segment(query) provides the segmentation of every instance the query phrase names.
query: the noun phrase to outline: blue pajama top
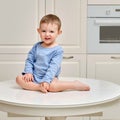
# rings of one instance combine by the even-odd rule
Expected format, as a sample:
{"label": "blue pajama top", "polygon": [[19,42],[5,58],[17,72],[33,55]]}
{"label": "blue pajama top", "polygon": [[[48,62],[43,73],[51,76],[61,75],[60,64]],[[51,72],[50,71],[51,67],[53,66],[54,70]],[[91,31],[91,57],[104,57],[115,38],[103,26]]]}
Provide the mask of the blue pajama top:
{"label": "blue pajama top", "polygon": [[25,66],[23,74],[28,73],[29,73],[33,74],[34,78],[34,81],[38,83],[45,82],[46,82],[50,83],[53,79],[54,77],[58,77],[60,73],[61,68],[61,64],[63,56],[63,50],[61,46],[58,46],[60,45],[50,48],[46,48],[41,46],[42,42],[39,42],[35,44],[30,51],[29,50],[28,56],[25,63]]}

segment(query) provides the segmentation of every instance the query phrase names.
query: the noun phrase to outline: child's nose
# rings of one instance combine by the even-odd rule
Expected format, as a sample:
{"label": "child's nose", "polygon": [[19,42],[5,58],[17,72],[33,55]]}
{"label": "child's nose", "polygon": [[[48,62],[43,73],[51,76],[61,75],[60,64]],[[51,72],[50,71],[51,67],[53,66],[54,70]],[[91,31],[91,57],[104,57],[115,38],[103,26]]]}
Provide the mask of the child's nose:
{"label": "child's nose", "polygon": [[50,33],[48,32],[46,32],[46,36],[50,35]]}

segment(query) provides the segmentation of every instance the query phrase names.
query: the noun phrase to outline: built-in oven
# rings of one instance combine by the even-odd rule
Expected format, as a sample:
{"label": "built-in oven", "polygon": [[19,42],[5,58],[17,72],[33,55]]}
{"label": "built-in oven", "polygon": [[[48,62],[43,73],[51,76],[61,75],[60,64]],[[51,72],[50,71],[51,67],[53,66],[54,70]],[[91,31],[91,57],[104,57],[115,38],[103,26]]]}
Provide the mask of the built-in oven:
{"label": "built-in oven", "polygon": [[89,5],[88,8],[88,23],[87,40],[87,52],[90,53],[120,53],[120,6],[115,5],[113,6],[109,6],[93,5]]}

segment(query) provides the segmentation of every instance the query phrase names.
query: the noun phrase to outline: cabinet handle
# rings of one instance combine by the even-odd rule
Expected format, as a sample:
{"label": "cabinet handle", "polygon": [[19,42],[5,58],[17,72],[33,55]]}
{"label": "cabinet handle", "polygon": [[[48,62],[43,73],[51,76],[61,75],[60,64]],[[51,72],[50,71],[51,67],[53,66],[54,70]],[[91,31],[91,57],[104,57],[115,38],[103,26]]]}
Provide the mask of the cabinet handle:
{"label": "cabinet handle", "polygon": [[73,59],[75,57],[73,56],[67,56],[69,57],[64,56],[63,59]]}
{"label": "cabinet handle", "polygon": [[120,9],[115,9],[116,12],[120,12]]}
{"label": "cabinet handle", "polygon": [[120,57],[117,57],[111,56],[111,59],[120,59]]}

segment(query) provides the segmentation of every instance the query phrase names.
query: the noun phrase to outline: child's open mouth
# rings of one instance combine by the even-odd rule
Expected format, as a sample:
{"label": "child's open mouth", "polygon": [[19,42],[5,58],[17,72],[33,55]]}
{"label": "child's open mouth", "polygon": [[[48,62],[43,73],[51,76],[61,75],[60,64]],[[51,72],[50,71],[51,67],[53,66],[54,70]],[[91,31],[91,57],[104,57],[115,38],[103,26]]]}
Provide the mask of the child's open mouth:
{"label": "child's open mouth", "polygon": [[50,40],[50,38],[45,38],[45,40]]}

